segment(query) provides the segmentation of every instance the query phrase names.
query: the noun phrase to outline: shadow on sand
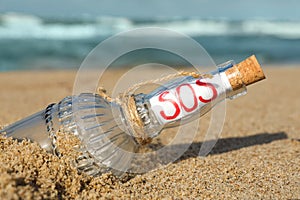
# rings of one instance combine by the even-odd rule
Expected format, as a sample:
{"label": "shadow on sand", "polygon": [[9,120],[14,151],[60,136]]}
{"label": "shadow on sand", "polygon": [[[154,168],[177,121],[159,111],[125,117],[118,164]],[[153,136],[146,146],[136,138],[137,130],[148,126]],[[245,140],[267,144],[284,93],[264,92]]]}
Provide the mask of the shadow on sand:
{"label": "shadow on sand", "polygon": [[[195,142],[189,145],[184,143],[183,144],[179,144],[166,146],[168,152],[173,152],[170,154],[179,156],[176,162],[187,159],[193,157],[198,157],[201,148],[201,156],[209,155],[219,154],[228,152],[251,146],[266,144],[278,140],[287,139],[288,137],[285,132],[279,132],[277,133],[262,133],[254,135],[241,137],[223,138],[217,140],[212,140],[204,142]],[[159,143],[157,144],[150,144],[148,147],[154,151],[160,149],[165,146]],[[164,158],[159,158],[161,163],[167,163],[171,160]],[[214,147],[213,148],[209,148],[203,151],[202,146]]]}
{"label": "shadow on sand", "polygon": [[[262,133],[254,135],[242,137],[224,138],[218,139],[215,145],[208,155],[211,155],[224,153],[236,150],[243,148],[252,146],[265,144],[278,140],[287,139],[288,137],[286,133],[284,132],[279,132],[277,133]],[[192,143],[190,147],[187,150],[177,161],[183,160],[191,157],[195,157],[199,156],[200,149],[203,143],[201,142],[195,142],[197,143]],[[208,143],[210,142],[215,143],[215,141],[207,141]],[[181,148],[179,143],[178,147],[174,147],[177,148]]]}

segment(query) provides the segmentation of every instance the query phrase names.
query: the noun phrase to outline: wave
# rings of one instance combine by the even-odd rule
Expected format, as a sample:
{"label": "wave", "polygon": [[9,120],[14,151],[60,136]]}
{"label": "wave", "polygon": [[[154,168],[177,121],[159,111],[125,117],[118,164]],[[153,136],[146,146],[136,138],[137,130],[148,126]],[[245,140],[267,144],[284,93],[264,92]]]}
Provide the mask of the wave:
{"label": "wave", "polygon": [[126,18],[116,17],[100,17],[93,19],[47,19],[35,16],[14,13],[0,14],[0,39],[43,39],[62,40],[85,39],[102,36],[109,36],[124,31],[136,28],[151,27],[158,27],[165,28],[183,33],[193,37],[202,36],[272,36],[285,39],[300,39],[300,21],[282,21],[252,20],[235,21],[227,20],[205,19],[174,19],[166,20],[162,19],[150,20],[134,20]]}

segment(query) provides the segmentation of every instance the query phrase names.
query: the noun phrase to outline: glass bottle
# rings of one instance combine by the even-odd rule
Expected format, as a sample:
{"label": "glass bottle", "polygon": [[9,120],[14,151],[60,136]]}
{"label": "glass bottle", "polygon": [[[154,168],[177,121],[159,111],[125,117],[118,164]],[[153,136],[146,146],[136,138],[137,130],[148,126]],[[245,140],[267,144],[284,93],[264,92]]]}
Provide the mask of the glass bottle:
{"label": "glass bottle", "polygon": [[[178,122],[187,122],[203,115],[209,111],[213,106],[227,98],[233,99],[246,93],[246,86],[265,78],[262,70],[255,57],[251,56],[237,65],[232,61],[219,65],[217,70],[210,72],[204,76],[198,77],[188,75],[173,79],[148,94],[136,94],[131,96],[134,103],[133,107],[128,108],[136,115],[134,120],[128,113],[128,109],[122,104],[115,102],[109,101],[105,98],[97,94],[85,93],[75,96],[68,96],[56,104],[49,104],[46,109],[41,111],[4,128],[0,132],[4,133],[7,137],[11,137],[19,139],[27,138],[40,144],[40,146],[50,152],[60,155],[59,148],[57,142],[56,131],[61,130],[67,134],[74,134],[80,139],[82,155],[76,159],[74,163],[79,170],[91,175],[96,175],[104,172],[111,171],[116,175],[120,175],[128,169],[132,158],[139,146],[149,142],[153,138],[159,135],[164,128],[178,125]],[[140,122],[136,125],[135,120]]]}

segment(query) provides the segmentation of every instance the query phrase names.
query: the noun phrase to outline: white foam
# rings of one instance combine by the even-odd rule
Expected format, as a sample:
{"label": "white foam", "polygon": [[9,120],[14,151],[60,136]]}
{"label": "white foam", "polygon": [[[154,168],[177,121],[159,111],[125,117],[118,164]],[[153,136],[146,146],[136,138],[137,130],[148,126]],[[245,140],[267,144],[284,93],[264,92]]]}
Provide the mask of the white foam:
{"label": "white foam", "polygon": [[83,23],[64,23],[60,22],[44,23],[43,19],[35,16],[12,13],[0,15],[0,38],[20,39],[25,38],[52,39],[59,39],[63,40],[76,39],[83,39],[100,36],[107,36],[135,28],[152,27],[168,28],[168,29],[192,36],[226,36],[230,35],[237,36],[257,36],[261,35],[270,36],[274,36],[287,39],[300,39],[300,21],[275,21],[255,20],[237,21],[235,22],[227,20],[214,20],[192,19],[185,20],[179,19],[170,20],[170,21],[159,20],[146,23],[135,23],[127,18],[113,17],[100,17],[91,22]]}
{"label": "white foam", "polygon": [[242,29],[245,34],[254,35],[270,35],[289,39],[295,39],[300,38],[300,22],[284,21],[260,21],[251,20],[243,22],[243,24]]}

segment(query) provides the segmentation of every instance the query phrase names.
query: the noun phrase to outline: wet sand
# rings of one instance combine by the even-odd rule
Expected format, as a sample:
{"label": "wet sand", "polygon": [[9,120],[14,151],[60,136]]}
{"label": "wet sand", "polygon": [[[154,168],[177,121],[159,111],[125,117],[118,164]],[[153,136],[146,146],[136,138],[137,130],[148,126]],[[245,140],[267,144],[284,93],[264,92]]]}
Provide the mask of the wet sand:
{"label": "wet sand", "polygon": [[[203,135],[210,121],[210,115],[203,117],[200,123],[199,133],[190,148],[175,162],[164,167],[141,175],[137,175],[126,181],[120,181],[108,173],[98,177],[90,177],[79,173],[70,164],[72,156],[68,156],[68,152],[72,153],[72,137],[65,139],[64,156],[60,159],[51,154],[47,153],[36,144],[24,141],[22,143],[1,137],[0,168],[0,199],[99,199],[103,198],[114,199],[232,199],[300,199],[300,193],[300,95],[300,83],[299,78],[300,68],[286,67],[271,67],[264,69],[267,79],[248,88],[248,94],[232,101],[228,100],[226,104],[226,117],[221,136],[213,150],[204,159],[197,156],[203,140]],[[49,103],[59,101],[64,97],[71,94],[76,71],[50,71],[48,72],[12,72],[0,74],[0,125],[5,126],[21,118],[45,108]],[[168,129],[160,138],[161,143],[167,144],[170,138],[176,133],[176,129]],[[105,79],[113,81],[116,73],[123,73],[119,71],[106,75]]]}

